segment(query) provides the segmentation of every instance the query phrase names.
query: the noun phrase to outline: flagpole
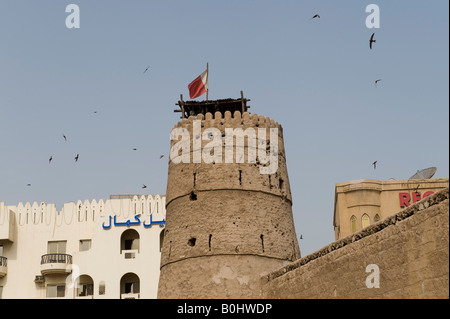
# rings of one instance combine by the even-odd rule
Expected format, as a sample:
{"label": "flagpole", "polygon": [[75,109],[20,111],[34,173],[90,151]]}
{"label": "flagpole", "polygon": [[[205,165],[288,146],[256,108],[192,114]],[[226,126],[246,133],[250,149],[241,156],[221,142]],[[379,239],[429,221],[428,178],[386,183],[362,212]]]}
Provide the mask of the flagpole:
{"label": "flagpole", "polygon": [[209,66],[207,62],[207,84],[208,86],[206,94],[206,101],[208,101],[209,85]]}

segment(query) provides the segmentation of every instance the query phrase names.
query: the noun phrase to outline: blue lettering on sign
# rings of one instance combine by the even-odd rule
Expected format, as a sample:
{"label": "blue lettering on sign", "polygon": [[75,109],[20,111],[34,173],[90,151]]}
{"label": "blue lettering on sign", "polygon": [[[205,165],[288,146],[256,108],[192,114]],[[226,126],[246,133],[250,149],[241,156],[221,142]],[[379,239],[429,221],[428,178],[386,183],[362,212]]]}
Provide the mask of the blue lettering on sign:
{"label": "blue lettering on sign", "polygon": [[[140,225],[141,223],[140,218],[141,214],[139,214],[133,217],[137,221],[130,221],[129,219],[125,222],[117,222],[116,217],[115,215],[114,217],[114,226],[127,226],[127,227]],[[149,223],[143,222],[144,229],[145,228],[149,228],[156,224],[160,226],[161,227],[163,227],[165,223],[165,219],[163,219],[159,221],[153,221],[152,216],[151,214],[150,216],[150,221]],[[109,224],[105,226],[105,223],[102,223],[103,230],[104,229],[110,229],[112,225],[111,222],[112,216],[109,216]]]}

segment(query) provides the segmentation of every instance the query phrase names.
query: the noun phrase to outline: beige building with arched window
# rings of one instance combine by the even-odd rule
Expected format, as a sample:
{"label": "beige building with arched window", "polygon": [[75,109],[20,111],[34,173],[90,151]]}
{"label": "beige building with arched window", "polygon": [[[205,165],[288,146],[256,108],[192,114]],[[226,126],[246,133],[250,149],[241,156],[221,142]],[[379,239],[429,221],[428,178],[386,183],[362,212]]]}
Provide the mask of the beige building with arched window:
{"label": "beige building with arched window", "polygon": [[115,299],[156,298],[159,278],[160,254],[165,222],[165,196],[155,195],[142,196],[124,195],[116,195],[105,201],[101,200],[71,202],[64,205],[61,211],[57,210],[54,204],[20,203],[16,206],[8,206],[0,201],[0,298],[24,298],[28,299],[51,298],[100,298]]}
{"label": "beige building with arched window", "polygon": [[439,179],[426,179],[392,180],[384,181],[367,179],[350,181],[336,184],[335,189],[334,217],[333,222],[336,240],[343,238],[385,218],[439,190],[450,186],[448,177]]}

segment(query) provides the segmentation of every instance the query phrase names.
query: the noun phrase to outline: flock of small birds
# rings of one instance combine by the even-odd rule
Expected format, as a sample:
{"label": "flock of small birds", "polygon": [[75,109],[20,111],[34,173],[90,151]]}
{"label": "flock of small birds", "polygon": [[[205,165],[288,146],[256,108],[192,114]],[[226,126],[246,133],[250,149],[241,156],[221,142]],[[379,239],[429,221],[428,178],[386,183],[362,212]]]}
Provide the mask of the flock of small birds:
{"label": "flock of small birds", "polygon": [[[376,40],[374,39],[375,33],[373,33],[370,38],[369,43],[369,47],[372,51],[373,47],[373,43],[376,43]],[[321,18],[319,14],[314,14],[310,20],[315,19],[319,19]],[[379,79],[375,80],[375,87],[377,87],[377,84],[383,79]],[[150,66],[147,66],[143,72],[144,75],[150,68]],[[74,159],[76,163],[79,159],[79,154],[77,154]],[[375,170],[376,168],[377,160],[376,162],[375,160],[372,164],[374,168]],[[49,161],[49,165],[52,161],[54,156],[50,156]],[[142,189],[146,189],[148,187],[144,184],[143,183]],[[67,138],[65,134],[63,134],[63,137],[66,142]],[[133,151],[137,151],[139,149],[135,148],[132,148]],[[160,155],[159,159],[161,159],[165,156],[164,155]],[[95,114],[99,113],[97,112],[99,111],[94,111]],[[27,186],[31,186],[30,182]],[[303,239],[301,235],[299,239]]]}
{"label": "flock of small birds", "polygon": [[[376,43],[376,39],[374,39],[375,35],[373,32],[369,40],[369,47],[371,51],[373,48],[373,44]],[[320,15],[319,14],[315,14],[310,20],[315,19],[319,19],[320,17]],[[382,79],[379,79],[375,80],[375,87],[377,87],[378,83],[383,80]],[[375,171],[376,167],[377,161],[374,161],[372,164]]]}
{"label": "flock of small birds", "polygon": [[[80,155],[79,156],[78,152],[74,158],[75,162],[78,162]],[[53,155],[51,155],[48,160],[48,163],[51,164],[53,160]],[[62,135],[65,142],[67,142],[67,136],[64,134]],[[148,188],[147,187],[147,185],[143,184],[142,189]],[[163,154],[159,156],[159,159],[161,159],[165,156]],[[29,183],[25,186],[30,187],[33,185],[30,183]],[[133,151],[137,151],[139,149],[135,148],[132,148]],[[148,67],[147,67],[144,72],[145,73],[150,68]],[[99,113],[97,112],[99,111],[94,111],[95,114]]]}
{"label": "flock of small birds", "polygon": [[[373,43],[376,43],[376,40],[374,39],[375,33],[373,33],[370,38],[369,41],[369,47],[372,51],[373,47]],[[319,19],[321,18],[319,14],[315,14],[310,20],[315,19]],[[378,82],[379,82],[383,79],[378,79],[376,80],[375,81],[375,87],[377,87]]]}
{"label": "flock of small birds", "polygon": [[[49,161],[49,165],[52,162],[53,158],[53,156],[51,155],[48,161]],[[75,161],[76,162],[77,162],[79,158],[79,154],[77,154],[74,159]],[[66,142],[67,142],[67,138],[65,134],[63,134],[63,137]],[[31,186],[31,184],[26,185],[29,186]]]}

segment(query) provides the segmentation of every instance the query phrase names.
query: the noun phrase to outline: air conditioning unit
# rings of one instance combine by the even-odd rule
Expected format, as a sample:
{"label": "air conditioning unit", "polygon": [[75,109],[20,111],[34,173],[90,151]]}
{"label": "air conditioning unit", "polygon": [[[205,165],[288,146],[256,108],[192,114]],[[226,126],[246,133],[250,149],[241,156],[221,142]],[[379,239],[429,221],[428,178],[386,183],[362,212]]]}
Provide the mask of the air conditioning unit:
{"label": "air conditioning unit", "polygon": [[36,275],[35,278],[34,282],[37,283],[41,283],[45,282],[45,280],[44,276],[40,275]]}

